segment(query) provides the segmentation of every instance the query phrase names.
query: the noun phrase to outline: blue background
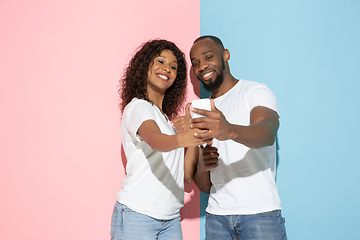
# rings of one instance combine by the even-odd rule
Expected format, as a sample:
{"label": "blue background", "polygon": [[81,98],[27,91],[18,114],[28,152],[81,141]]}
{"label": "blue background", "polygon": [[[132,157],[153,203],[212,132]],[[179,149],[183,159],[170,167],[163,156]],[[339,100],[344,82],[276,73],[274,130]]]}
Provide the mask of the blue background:
{"label": "blue background", "polygon": [[[218,36],[230,51],[230,70],[236,78],[264,82],[277,96],[280,114],[280,126],[278,137],[280,147],[277,180],[289,240],[358,239],[360,222],[359,159],[360,151],[359,98],[360,80],[360,1],[303,1],[235,1],[201,0],[200,23],[200,35],[210,34]],[[202,193],[201,198],[202,211],[206,207],[207,195]],[[202,212],[201,223],[201,239],[204,239],[204,216]],[[201,97],[205,97],[209,94],[201,89]]]}

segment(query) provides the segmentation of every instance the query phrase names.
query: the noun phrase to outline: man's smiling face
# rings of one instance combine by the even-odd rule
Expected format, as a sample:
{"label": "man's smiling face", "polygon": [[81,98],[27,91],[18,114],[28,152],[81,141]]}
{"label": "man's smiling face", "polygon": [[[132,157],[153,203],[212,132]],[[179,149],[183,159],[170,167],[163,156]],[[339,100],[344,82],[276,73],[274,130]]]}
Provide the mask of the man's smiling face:
{"label": "man's smiling face", "polygon": [[220,87],[223,81],[225,65],[222,53],[223,49],[213,41],[209,39],[203,39],[193,44],[191,49],[190,54],[191,63],[195,74],[199,80],[203,82],[205,90],[212,91]]}

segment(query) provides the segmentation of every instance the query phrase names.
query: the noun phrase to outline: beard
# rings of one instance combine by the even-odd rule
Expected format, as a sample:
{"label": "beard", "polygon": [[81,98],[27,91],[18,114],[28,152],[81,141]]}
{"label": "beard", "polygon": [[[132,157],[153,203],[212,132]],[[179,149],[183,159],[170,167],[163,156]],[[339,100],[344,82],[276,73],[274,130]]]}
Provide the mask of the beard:
{"label": "beard", "polygon": [[220,71],[222,72],[218,74],[214,81],[211,82],[207,84],[203,82],[202,81],[205,90],[212,92],[213,91],[219,88],[223,82],[223,71]]}
{"label": "beard", "polygon": [[222,62],[222,68],[217,75],[218,76],[214,79],[215,80],[211,82],[207,84],[206,84],[202,81],[205,90],[206,90],[211,92],[219,88],[223,82],[224,78],[224,74],[223,73],[225,69],[225,64],[223,58],[221,58]]}

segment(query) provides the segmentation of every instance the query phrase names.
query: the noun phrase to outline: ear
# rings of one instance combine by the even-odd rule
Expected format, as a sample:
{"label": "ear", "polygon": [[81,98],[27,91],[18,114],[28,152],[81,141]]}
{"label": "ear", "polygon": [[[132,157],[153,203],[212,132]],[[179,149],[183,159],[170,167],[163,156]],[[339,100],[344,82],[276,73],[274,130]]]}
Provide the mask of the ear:
{"label": "ear", "polygon": [[223,58],[224,62],[228,62],[230,58],[230,53],[228,49],[224,49],[223,54]]}

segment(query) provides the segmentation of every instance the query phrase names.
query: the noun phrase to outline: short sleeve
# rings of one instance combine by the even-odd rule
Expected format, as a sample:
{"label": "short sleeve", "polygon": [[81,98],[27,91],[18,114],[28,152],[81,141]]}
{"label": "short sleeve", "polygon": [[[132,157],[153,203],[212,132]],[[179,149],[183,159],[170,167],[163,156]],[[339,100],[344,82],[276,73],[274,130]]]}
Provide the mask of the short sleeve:
{"label": "short sleeve", "polygon": [[122,120],[125,127],[128,132],[132,137],[137,138],[137,132],[142,123],[147,120],[155,120],[155,113],[151,103],[141,99],[133,99],[125,108],[123,113]]}
{"label": "short sleeve", "polygon": [[252,109],[258,106],[262,106],[271,109],[279,114],[278,111],[278,106],[276,97],[274,94],[265,84],[261,83],[255,83],[254,85],[250,87],[247,94],[248,102],[250,109]]}

